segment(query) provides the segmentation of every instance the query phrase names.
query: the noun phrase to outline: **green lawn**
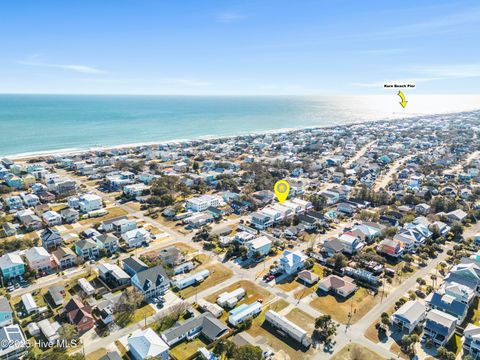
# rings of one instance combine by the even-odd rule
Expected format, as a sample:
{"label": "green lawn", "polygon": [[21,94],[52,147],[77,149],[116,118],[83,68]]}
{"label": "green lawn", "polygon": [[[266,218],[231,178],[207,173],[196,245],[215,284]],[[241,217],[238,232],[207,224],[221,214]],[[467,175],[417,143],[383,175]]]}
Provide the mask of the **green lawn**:
{"label": "green lawn", "polygon": [[170,353],[177,359],[186,359],[195,354],[198,350],[198,349],[202,347],[206,347],[206,344],[198,337],[190,341],[183,341],[174,347],[170,349]]}

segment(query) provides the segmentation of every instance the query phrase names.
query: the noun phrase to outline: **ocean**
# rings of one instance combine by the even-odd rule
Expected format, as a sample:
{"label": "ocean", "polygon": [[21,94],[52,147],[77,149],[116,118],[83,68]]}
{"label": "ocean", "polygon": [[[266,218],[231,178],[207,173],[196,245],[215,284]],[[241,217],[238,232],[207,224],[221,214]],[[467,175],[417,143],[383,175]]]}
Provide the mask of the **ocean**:
{"label": "ocean", "polygon": [[73,151],[99,147],[109,147],[132,144],[159,143],[176,140],[237,135],[250,133],[310,127],[323,127],[377,120],[400,119],[414,116],[471,111],[480,109],[480,95],[406,95],[408,103],[404,110],[399,104],[400,99],[393,92],[389,95],[320,97],[214,96],[104,96],[82,95],[0,95],[0,156],[27,155],[37,153]]}

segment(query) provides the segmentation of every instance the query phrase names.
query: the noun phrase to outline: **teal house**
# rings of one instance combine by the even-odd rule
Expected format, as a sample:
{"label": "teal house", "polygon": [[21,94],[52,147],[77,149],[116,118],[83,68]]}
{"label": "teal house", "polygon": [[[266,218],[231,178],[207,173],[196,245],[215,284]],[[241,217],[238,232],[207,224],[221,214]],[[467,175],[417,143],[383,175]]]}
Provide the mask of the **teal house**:
{"label": "teal house", "polygon": [[0,257],[0,270],[4,279],[7,280],[25,274],[25,265],[20,256],[17,254],[8,253]]}

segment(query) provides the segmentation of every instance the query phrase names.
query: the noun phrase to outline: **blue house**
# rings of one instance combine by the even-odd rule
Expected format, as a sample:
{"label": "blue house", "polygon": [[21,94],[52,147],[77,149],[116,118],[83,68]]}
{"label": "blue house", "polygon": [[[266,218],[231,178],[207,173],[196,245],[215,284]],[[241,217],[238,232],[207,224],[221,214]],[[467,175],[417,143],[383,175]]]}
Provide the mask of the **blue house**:
{"label": "blue house", "polygon": [[8,178],[6,182],[8,186],[12,188],[19,189],[23,187],[23,180],[20,178],[16,176],[11,176],[13,177]]}
{"label": "blue house", "polygon": [[7,298],[1,295],[0,300],[0,327],[5,327],[3,326],[11,325],[13,322],[13,312],[9,302]]}
{"label": "blue house", "polygon": [[462,323],[466,316],[468,311],[468,304],[465,303],[458,300],[454,297],[446,294],[441,294],[436,292],[427,298],[427,302],[430,308],[438,310],[450,315],[458,319],[458,323]]}

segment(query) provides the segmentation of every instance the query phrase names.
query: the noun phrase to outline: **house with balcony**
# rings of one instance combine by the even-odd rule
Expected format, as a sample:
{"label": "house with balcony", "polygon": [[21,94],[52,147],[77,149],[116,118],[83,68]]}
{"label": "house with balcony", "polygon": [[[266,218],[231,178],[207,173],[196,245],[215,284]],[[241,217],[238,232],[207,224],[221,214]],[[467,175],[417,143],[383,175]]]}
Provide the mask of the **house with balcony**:
{"label": "house with balcony", "polygon": [[57,247],[58,246],[62,245],[63,239],[58,230],[53,228],[47,228],[40,233],[40,238],[42,241],[42,246],[46,249],[53,249]]}
{"label": "house with balcony", "polygon": [[0,328],[6,326],[13,324],[13,311],[7,298],[3,296],[0,296]]}
{"label": "house with balcony", "polygon": [[397,241],[389,239],[385,239],[381,241],[377,247],[377,251],[379,254],[388,256],[394,258],[398,258],[403,256],[404,252],[404,251],[403,247],[399,241]]}
{"label": "house with balcony", "polygon": [[97,210],[101,209],[103,206],[102,198],[100,196],[93,194],[84,194],[79,197],[78,202],[78,206],[81,212],[86,213]]}
{"label": "house with balcony", "polygon": [[93,240],[96,242],[97,246],[100,250],[105,249],[109,255],[113,254],[119,251],[119,240],[115,235],[111,234],[104,234],[93,237]]}
{"label": "house with balcony", "polygon": [[344,247],[343,252],[347,253],[348,254],[354,254],[361,250],[365,245],[365,243],[361,241],[360,237],[359,237],[355,235],[351,232],[347,232],[343,234],[337,239],[343,244]]}
{"label": "house with balcony", "polygon": [[116,221],[112,223],[112,227],[113,231],[119,235],[121,235],[129,231],[133,230],[137,228],[137,223],[135,219],[130,219],[124,218]]}
{"label": "house with balcony", "polygon": [[98,258],[100,254],[99,253],[99,248],[94,240],[90,238],[86,238],[78,241],[74,244],[76,254],[85,260],[93,260]]}
{"label": "house with balcony", "polygon": [[272,226],[273,226],[274,222],[272,217],[262,212],[253,212],[250,216],[250,222],[253,227],[259,230],[264,230]]}
{"label": "house with balcony", "polygon": [[426,306],[417,300],[411,300],[402,305],[398,310],[394,312],[391,318],[392,319],[392,323],[396,325],[401,329],[405,331],[409,334],[413,332],[413,330],[425,320],[427,311]]}
{"label": "house with balcony", "polygon": [[290,275],[298,272],[305,267],[305,261],[309,258],[302,253],[298,251],[285,251],[281,257],[279,261],[279,268],[281,268],[283,272]]}
{"label": "house with balcony", "polygon": [[462,302],[458,300],[453,296],[445,293],[433,292],[426,297],[426,302],[429,308],[438,310],[455,317],[458,321],[458,324],[460,324],[465,320],[469,308],[468,304]]}
{"label": "house with balcony", "polygon": [[472,324],[468,324],[463,333],[463,343],[464,355],[467,354],[471,355],[475,359],[480,359],[480,326]]}
{"label": "house with balcony", "polygon": [[256,238],[255,238],[245,243],[245,245],[247,249],[248,250],[247,255],[249,258],[254,256],[255,254],[259,254],[260,257],[266,256],[270,251],[272,247],[272,241],[266,236],[261,236]]}
{"label": "house with balcony", "polygon": [[67,208],[60,211],[60,214],[63,220],[66,224],[71,224],[75,223],[79,220],[80,216],[79,212],[76,210],[71,208]]}
{"label": "house with balcony", "polygon": [[52,252],[52,261],[55,267],[59,269],[65,269],[73,267],[77,265],[77,255],[68,247],[63,247],[61,246]]}
{"label": "house with balcony", "polygon": [[19,255],[15,253],[9,253],[0,257],[0,270],[4,279],[6,280],[20,276],[24,275],[25,271],[25,265],[23,261]]}
{"label": "house with balcony", "polygon": [[125,285],[130,284],[130,276],[123,270],[118,266],[114,264],[104,263],[98,265],[98,269],[99,277],[112,289]]}
{"label": "house with balcony", "polygon": [[50,227],[50,226],[54,226],[61,225],[62,223],[62,218],[60,214],[55,211],[48,211],[42,214],[42,218],[45,224]]}
{"label": "house with balcony", "polygon": [[45,248],[41,247],[33,247],[25,251],[25,257],[29,268],[39,273],[49,272],[52,268],[52,259],[50,255]]}
{"label": "house with balcony", "polygon": [[454,316],[450,315],[438,310],[434,309],[429,311],[426,317],[426,320],[424,328],[424,333],[422,338],[422,342],[426,342],[428,338],[433,343],[435,347],[439,347],[444,346],[450,339],[454,335],[455,329],[457,325],[457,320]]}
{"label": "house with balcony", "polygon": [[157,265],[157,266],[141,271],[135,274],[131,279],[132,285],[144,295],[145,299],[149,299],[157,296],[164,295],[169,288],[170,284],[170,281],[164,269],[161,265]]}
{"label": "house with balcony", "polygon": [[128,231],[123,234],[122,233],[122,238],[129,248],[134,248],[142,246],[150,241],[150,233],[146,230],[143,228],[140,228]]}

